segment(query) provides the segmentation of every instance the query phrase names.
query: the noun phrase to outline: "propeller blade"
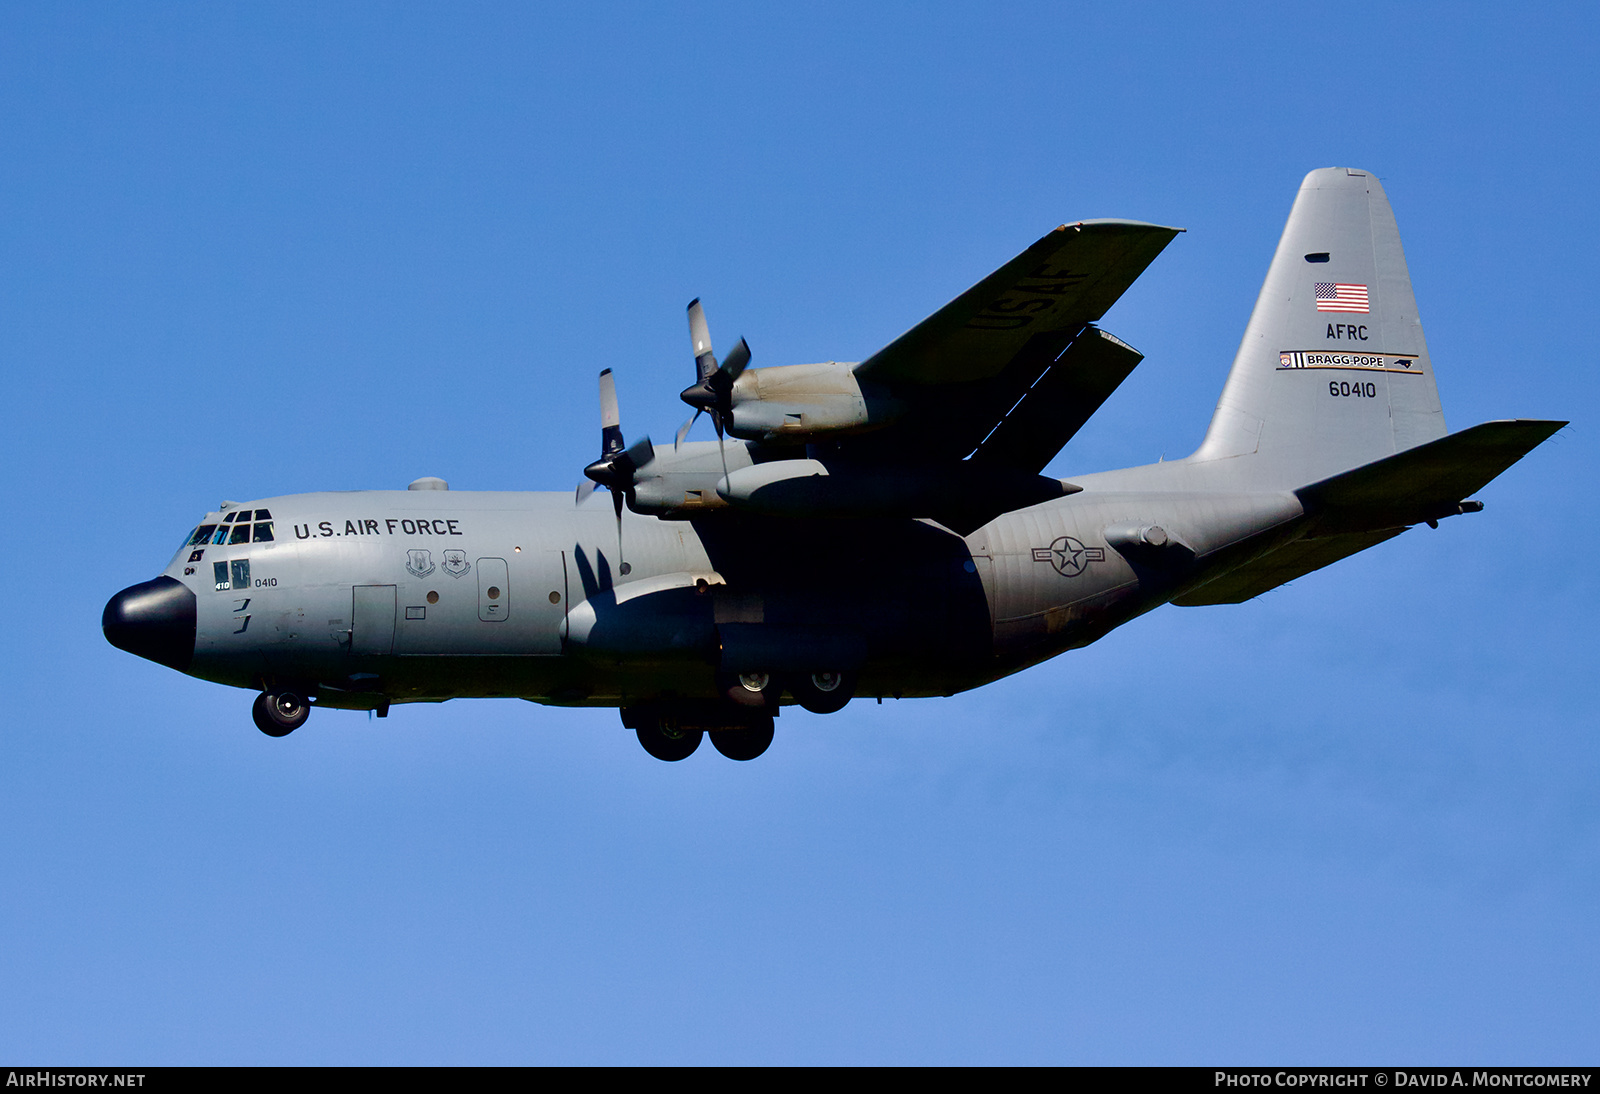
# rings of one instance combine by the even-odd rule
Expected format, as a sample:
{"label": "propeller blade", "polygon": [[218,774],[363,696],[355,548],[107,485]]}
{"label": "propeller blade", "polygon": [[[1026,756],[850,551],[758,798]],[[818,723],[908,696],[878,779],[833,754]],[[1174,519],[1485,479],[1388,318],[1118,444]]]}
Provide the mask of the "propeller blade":
{"label": "propeller blade", "polygon": [[626,448],[620,424],[620,415],[612,370],[608,368],[600,372],[599,381],[602,427],[602,452],[600,458],[584,468],[584,474],[588,482],[579,484],[575,496],[575,504],[582,504],[593,492],[595,484],[603,485],[610,491],[617,525],[619,563],[622,556],[622,510],[633,491],[637,470],[654,460],[654,449],[648,435]]}
{"label": "propeller blade", "polygon": [[600,373],[599,386],[601,409],[602,439],[602,457],[610,456],[623,450],[624,446],[623,436],[620,427],[620,417],[613,373],[608,367]]}
{"label": "propeller blade", "polygon": [[738,344],[729,353],[722,363],[720,371],[726,375],[730,381],[736,380],[750,362],[751,352],[746,341],[742,337]]}
{"label": "propeller blade", "polygon": [[628,487],[632,487],[633,473],[651,463],[655,457],[653,445],[648,434],[629,447],[623,454],[622,461],[627,461],[627,469]]}
{"label": "propeller blade", "polygon": [[688,317],[692,344],[697,366],[697,380],[702,382],[718,369],[718,364],[711,343],[708,326],[699,298],[695,298],[688,306]]}
{"label": "propeller blade", "polygon": [[612,495],[617,531],[618,558],[619,566],[624,565],[623,530],[623,515],[624,496],[621,490],[613,490]]}
{"label": "propeller blade", "polygon": [[704,408],[697,408],[694,415],[681,426],[675,435],[674,450],[678,449],[686,438],[693,425],[700,415]]}

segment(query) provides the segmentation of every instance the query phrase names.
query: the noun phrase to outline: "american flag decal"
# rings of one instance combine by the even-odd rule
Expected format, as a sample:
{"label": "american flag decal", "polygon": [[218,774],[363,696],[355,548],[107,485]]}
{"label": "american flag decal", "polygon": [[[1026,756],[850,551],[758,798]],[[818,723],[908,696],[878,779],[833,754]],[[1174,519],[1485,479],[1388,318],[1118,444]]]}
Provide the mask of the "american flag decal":
{"label": "american flag decal", "polygon": [[1316,283],[1315,288],[1316,311],[1324,312],[1370,313],[1368,287],[1362,284]]}

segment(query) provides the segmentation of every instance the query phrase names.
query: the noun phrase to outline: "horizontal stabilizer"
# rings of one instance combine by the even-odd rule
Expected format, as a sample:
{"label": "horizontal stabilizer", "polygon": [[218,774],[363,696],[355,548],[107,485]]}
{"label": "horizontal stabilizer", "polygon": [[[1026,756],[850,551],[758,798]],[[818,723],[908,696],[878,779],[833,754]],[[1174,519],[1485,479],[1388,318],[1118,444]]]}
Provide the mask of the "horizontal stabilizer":
{"label": "horizontal stabilizer", "polygon": [[1385,458],[1296,491],[1309,517],[1304,535],[1220,576],[1173,600],[1179,606],[1194,606],[1242,602],[1400,534],[1410,525],[1470,511],[1461,503],[1566,424],[1552,421],[1517,420],[1488,422]]}
{"label": "horizontal stabilizer", "polygon": [[1402,527],[1455,514],[1459,503],[1484,486],[1565,425],[1559,421],[1515,420],[1487,422],[1396,454],[1296,491],[1308,512],[1316,514],[1314,536]]}
{"label": "horizontal stabilizer", "polygon": [[1142,360],[1142,354],[1100,329],[1091,327],[1079,336],[980,445],[972,459],[989,466],[1006,466],[1037,473],[1062,449]]}
{"label": "horizontal stabilizer", "polygon": [[1395,528],[1377,532],[1354,533],[1298,540],[1223,575],[1171,601],[1178,606],[1198,606],[1241,603],[1402,533],[1405,528]]}

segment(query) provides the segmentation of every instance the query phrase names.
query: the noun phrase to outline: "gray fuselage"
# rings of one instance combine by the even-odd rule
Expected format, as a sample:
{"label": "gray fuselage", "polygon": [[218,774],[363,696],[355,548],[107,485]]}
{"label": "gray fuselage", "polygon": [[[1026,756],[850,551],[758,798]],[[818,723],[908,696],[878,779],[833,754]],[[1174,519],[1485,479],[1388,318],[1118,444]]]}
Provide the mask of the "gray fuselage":
{"label": "gray fuselage", "polygon": [[[665,521],[624,512],[621,531],[603,500],[576,506],[570,494],[425,490],[318,493],[259,499],[205,519],[221,528],[226,513],[268,514],[272,538],[263,542],[185,545],[164,573],[196,595],[195,640],[189,675],[245,688],[290,684],[314,690],[320,705],[352,708],[477,696],[519,697],[546,703],[606,706],[713,695],[717,671],[804,672],[844,668],[858,673],[860,696],[944,695],[972,688],[1089,641],[1197,583],[1218,560],[1302,515],[1293,493],[1233,494],[1198,492],[1204,470],[1179,461],[1076,479],[1083,492],[1003,516],[964,538],[926,520],[789,520],[723,512],[691,520]],[[1164,551],[1130,546],[1125,530],[1153,526],[1170,535]]]}

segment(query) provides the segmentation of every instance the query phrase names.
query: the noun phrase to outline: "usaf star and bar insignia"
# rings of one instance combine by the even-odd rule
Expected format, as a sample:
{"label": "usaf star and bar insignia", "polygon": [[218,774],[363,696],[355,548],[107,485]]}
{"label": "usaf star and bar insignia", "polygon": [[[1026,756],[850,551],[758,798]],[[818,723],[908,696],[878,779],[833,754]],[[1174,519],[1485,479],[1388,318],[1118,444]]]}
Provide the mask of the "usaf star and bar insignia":
{"label": "usaf star and bar insignia", "polygon": [[1032,559],[1037,562],[1049,562],[1058,573],[1066,577],[1076,577],[1083,573],[1091,562],[1105,561],[1105,547],[1088,547],[1073,536],[1057,537],[1048,548],[1032,548]]}

